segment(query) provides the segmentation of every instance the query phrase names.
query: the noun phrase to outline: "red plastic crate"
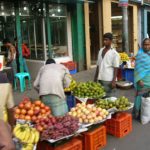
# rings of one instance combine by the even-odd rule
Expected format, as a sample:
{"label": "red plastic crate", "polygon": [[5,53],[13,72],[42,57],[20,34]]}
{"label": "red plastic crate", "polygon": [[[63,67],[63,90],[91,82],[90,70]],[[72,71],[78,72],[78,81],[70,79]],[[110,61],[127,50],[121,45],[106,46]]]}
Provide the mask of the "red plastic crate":
{"label": "red plastic crate", "polygon": [[83,143],[83,150],[99,150],[105,146],[106,144],[106,128],[105,126],[101,126],[91,131],[88,131],[82,134],[83,135],[82,139]]}
{"label": "red plastic crate", "polygon": [[72,70],[73,70],[77,69],[77,65],[76,62],[71,61],[67,61],[69,62],[61,63],[62,64],[71,71]]}
{"label": "red plastic crate", "polygon": [[78,139],[75,138],[71,140],[66,143],[59,146],[54,147],[49,144],[50,143],[44,142],[40,142],[40,144],[38,144],[37,149],[38,150],[82,150],[82,141]]}
{"label": "red plastic crate", "polygon": [[120,80],[122,80],[122,70],[123,69],[119,68],[117,74],[117,78],[118,82]]}
{"label": "red plastic crate", "polygon": [[128,113],[118,113],[111,118],[113,119],[110,119],[105,122],[107,133],[111,134],[119,138],[123,137],[130,133],[132,130],[132,115]]}

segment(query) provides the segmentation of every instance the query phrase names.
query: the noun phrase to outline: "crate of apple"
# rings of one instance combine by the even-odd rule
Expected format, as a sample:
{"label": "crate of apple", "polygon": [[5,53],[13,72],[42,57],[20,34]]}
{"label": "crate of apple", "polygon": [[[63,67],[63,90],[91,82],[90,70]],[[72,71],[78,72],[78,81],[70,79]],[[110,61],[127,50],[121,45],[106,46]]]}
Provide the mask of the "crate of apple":
{"label": "crate of apple", "polygon": [[47,116],[51,114],[51,111],[49,107],[44,104],[39,100],[36,100],[32,102],[31,103],[30,99],[26,98],[15,108],[15,118],[17,119],[29,121],[35,122],[37,119]]}
{"label": "crate of apple", "polygon": [[91,104],[87,104],[87,105],[84,103],[79,103],[75,106],[77,107],[72,108],[70,112],[69,111],[69,115],[70,115],[79,119],[79,122],[83,124],[91,124],[102,121],[102,120],[106,119],[109,114],[109,113],[106,109],[98,108]]}

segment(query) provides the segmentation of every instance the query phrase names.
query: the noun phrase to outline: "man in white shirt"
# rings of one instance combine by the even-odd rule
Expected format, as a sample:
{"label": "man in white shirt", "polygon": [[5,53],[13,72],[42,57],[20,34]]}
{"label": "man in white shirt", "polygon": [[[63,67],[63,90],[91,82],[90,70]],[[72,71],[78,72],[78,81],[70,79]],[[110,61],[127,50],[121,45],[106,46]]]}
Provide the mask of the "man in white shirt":
{"label": "man in white shirt", "polygon": [[43,66],[39,71],[35,81],[34,84],[35,89],[39,92],[40,97],[43,103],[49,106],[51,109],[54,116],[60,116],[65,115],[68,111],[68,109],[65,95],[64,90],[65,87],[68,87],[71,81],[67,74],[69,74],[69,70],[64,66],[60,64],[56,64],[54,59],[49,59],[46,61],[46,65]]}
{"label": "man in white shirt", "polygon": [[106,96],[111,96],[112,90],[112,89],[116,87],[117,70],[119,66],[120,61],[120,57],[119,55],[113,47],[112,49],[112,43],[113,35],[110,33],[105,33],[103,37],[104,41],[104,47],[100,49],[98,56],[97,66],[95,76],[94,81],[96,81],[98,80],[104,87],[107,94]]}

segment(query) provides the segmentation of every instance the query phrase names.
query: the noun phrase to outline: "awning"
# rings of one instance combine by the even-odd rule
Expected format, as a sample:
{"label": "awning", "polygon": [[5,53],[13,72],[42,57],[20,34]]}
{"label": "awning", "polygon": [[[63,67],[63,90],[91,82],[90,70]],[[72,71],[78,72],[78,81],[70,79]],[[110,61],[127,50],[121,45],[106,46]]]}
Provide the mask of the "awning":
{"label": "awning", "polygon": [[142,5],[146,5],[150,6],[150,0],[129,0],[133,2],[140,3]]}
{"label": "awning", "polygon": [[42,0],[45,1],[59,3],[79,3],[86,2],[91,3],[92,1],[92,3],[96,1],[97,0]]}
{"label": "awning", "polygon": [[22,2],[26,1],[31,3],[32,2],[44,2],[57,3],[94,3],[97,1],[95,0],[12,0],[14,1],[10,0],[3,0],[0,2],[16,2],[17,1]]}

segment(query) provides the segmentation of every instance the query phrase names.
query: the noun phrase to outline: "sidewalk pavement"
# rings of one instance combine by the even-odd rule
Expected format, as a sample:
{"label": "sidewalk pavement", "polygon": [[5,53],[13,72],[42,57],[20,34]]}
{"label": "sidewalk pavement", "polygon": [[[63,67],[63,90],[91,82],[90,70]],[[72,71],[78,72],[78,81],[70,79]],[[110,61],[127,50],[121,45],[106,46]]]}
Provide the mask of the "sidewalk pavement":
{"label": "sidewalk pavement", "polygon": [[[106,147],[103,148],[103,150],[150,150],[150,135],[149,130],[150,132],[150,128],[149,124],[145,125],[143,125],[138,121],[133,119],[133,131],[128,135],[122,138],[117,138],[113,136],[109,135],[107,135],[107,143]],[[20,93],[20,91],[14,92],[14,97],[16,105],[17,104],[25,97],[27,96],[32,98],[34,99],[38,99],[38,95],[36,91],[33,89],[29,90],[28,90],[23,93]],[[94,78],[95,69],[92,69],[84,71],[78,73],[72,76],[78,81],[86,81],[93,80]],[[116,89],[116,91],[114,94],[115,97],[126,96],[132,103],[134,100],[135,91],[134,88],[130,88],[132,89],[126,90]],[[131,112],[132,110],[128,111]]]}
{"label": "sidewalk pavement", "polygon": [[[88,81],[92,81],[94,80],[95,68],[92,69],[84,71],[82,71],[74,75],[73,76],[74,79],[79,82],[81,81],[83,82]],[[27,97],[27,96],[32,98],[34,99],[38,99],[38,93],[32,88],[31,90],[27,90],[23,93],[22,93],[18,90],[19,91],[14,91],[14,93],[15,103],[17,104],[24,98],[22,97]],[[127,97],[133,101],[134,99],[134,93],[135,95],[134,89],[126,90],[120,90],[118,88],[114,94],[114,96],[118,97],[119,96],[123,95]]]}

